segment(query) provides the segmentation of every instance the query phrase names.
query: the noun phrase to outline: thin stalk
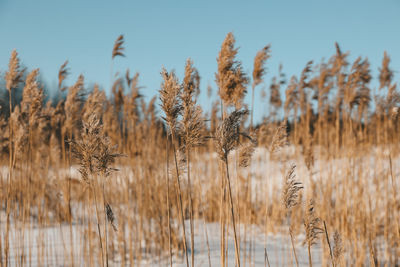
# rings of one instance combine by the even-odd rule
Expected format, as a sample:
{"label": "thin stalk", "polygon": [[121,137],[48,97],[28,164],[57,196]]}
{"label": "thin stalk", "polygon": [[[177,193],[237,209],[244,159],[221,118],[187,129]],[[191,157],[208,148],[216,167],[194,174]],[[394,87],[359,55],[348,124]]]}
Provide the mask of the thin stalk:
{"label": "thin stalk", "polygon": [[169,183],[169,137],[167,134],[166,149],[166,173],[167,193],[167,209],[168,229],[168,234],[169,244],[168,242],[169,248],[169,255],[170,267],[172,267],[172,257],[171,238],[171,231],[170,212],[170,208]]}
{"label": "thin stalk", "polygon": [[187,172],[189,196],[189,212],[190,226],[191,250],[191,266],[194,267],[194,235],[193,216],[192,196],[191,188],[190,169],[190,149],[188,148],[186,149],[187,165]]}
{"label": "thin stalk", "polygon": [[228,189],[230,204],[230,208],[232,220],[234,235],[235,255],[237,267],[240,267],[240,256],[238,248],[238,243],[236,231],[236,227],[235,220],[233,202],[231,189],[230,176],[229,178],[228,160],[226,156],[225,158],[226,176],[228,185]]}
{"label": "thin stalk", "polygon": [[204,225],[204,229],[206,238],[206,242],[208,255],[208,259],[209,267],[211,267],[211,261],[210,252],[210,248],[208,236],[207,226],[206,225],[205,220],[203,220]]}
{"label": "thin stalk", "polygon": [[[394,179],[392,162],[391,155],[389,152],[390,175],[391,179],[392,197],[393,205],[396,206],[397,206],[397,200],[396,187]],[[400,240],[400,229],[399,222],[398,213],[396,209],[394,209],[394,213],[395,229],[397,240]],[[399,256],[399,246],[397,246],[396,251],[397,256]],[[390,149],[390,145],[389,143],[389,147]]]}
{"label": "thin stalk", "polygon": [[105,192],[105,188],[104,184],[105,182],[103,178],[102,184],[102,188],[103,202],[104,220],[104,228],[105,246],[105,250],[106,266],[108,267],[109,265],[108,260],[109,262],[108,253],[108,240],[107,223],[107,216],[106,207]]}
{"label": "thin stalk", "polygon": [[97,227],[99,238],[101,251],[102,261],[102,266],[104,267],[104,258],[103,245],[101,233],[100,224],[100,218],[98,209],[97,204],[97,194],[95,189],[93,185],[92,186],[92,190],[94,195],[95,201],[95,206],[97,222]]}
{"label": "thin stalk", "polygon": [[180,182],[179,170],[178,165],[176,153],[175,141],[175,137],[171,127],[171,133],[172,141],[174,156],[175,166],[177,178],[178,196],[179,202],[178,200],[179,205],[181,221],[183,230],[183,242],[185,253],[186,263],[187,267],[189,267],[188,253],[186,239],[186,234],[184,217],[183,212],[182,196],[182,192]]}
{"label": "thin stalk", "polygon": [[297,267],[299,266],[298,260],[294,244],[293,236],[292,231],[289,225],[289,232],[290,234],[292,247],[295,258],[296,264]]}
{"label": "thin stalk", "polygon": [[11,182],[12,178],[13,162],[12,137],[12,122],[11,118],[12,112],[12,94],[11,89],[10,87],[9,94],[9,108],[10,112],[9,117],[9,173],[8,177],[7,196],[6,210],[7,214],[6,232],[5,243],[6,241],[5,248],[5,266],[7,267],[8,265],[9,251],[9,235],[10,213],[11,209],[10,204]]}
{"label": "thin stalk", "polygon": [[253,120],[254,104],[254,91],[255,87],[253,84],[252,89],[252,101],[251,114],[251,118],[250,129],[252,132],[253,128]]}
{"label": "thin stalk", "polygon": [[329,238],[328,232],[325,221],[323,221],[325,234],[326,236],[326,238],[329,248],[330,255],[333,267],[335,267],[333,256],[332,250]]}
{"label": "thin stalk", "polygon": [[311,248],[311,244],[312,243],[308,242],[308,252],[309,262],[309,266],[312,267],[312,263]]}
{"label": "thin stalk", "polygon": [[268,263],[268,267],[270,267],[269,258],[268,257],[267,248],[264,248],[264,257],[265,267],[267,266]]}
{"label": "thin stalk", "polygon": [[[223,176],[221,174],[221,184],[220,191],[221,189],[220,198],[220,231],[221,235],[220,237],[220,241],[221,265],[223,267],[225,267],[225,218],[224,206],[225,202],[225,185]],[[222,174],[222,168],[221,164],[219,164],[220,171]]]}

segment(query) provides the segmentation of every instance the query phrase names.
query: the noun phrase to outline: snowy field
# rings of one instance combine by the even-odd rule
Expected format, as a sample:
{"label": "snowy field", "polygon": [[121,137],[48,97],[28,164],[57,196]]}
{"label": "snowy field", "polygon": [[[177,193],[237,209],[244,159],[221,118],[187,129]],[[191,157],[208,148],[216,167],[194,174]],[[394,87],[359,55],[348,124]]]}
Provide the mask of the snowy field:
{"label": "snowy field", "polygon": [[[268,151],[264,149],[257,149],[250,167],[239,171],[233,163],[230,167],[232,172],[233,188],[235,189],[236,173],[253,177],[252,190],[261,194],[268,192],[268,196],[281,190],[283,176],[288,165],[294,162],[297,166],[296,175],[298,180],[303,183],[306,191],[312,182],[330,179],[335,175],[341,175],[343,170],[358,166],[352,175],[358,175],[359,169],[363,169],[363,177],[371,178],[370,187],[366,188],[366,193],[374,194],[379,188],[374,187],[372,180],[377,174],[386,173],[389,167],[388,151],[375,150],[368,156],[362,156],[349,160],[345,158],[326,161],[317,159],[311,172],[307,169],[301,157],[295,154],[294,149],[289,147],[278,159],[271,160]],[[35,222],[29,223],[24,225],[20,222],[11,222],[9,241],[10,251],[9,260],[10,266],[82,266],[89,253],[87,249],[99,249],[86,247],[88,234],[86,218],[81,216],[79,220],[71,224],[41,224],[46,225],[39,228]],[[239,234],[241,240],[240,247],[241,266],[269,266],[296,266],[287,227],[283,227],[274,234],[265,235],[260,226],[247,226],[246,232],[241,224]],[[201,220],[196,220],[195,227],[195,252],[188,251],[195,254],[195,266],[220,266],[220,227],[218,223],[205,223]],[[169,256],[167,250],[164,255],[143,255],[141,260],[134,260],[136,266],[169,266]],[[313,266],[325,266],[330,264],[326,259],[326,248],[322,248],[323,234],[316,245],[312,247]],[[305,239],[304,235],[294,236],[296,250],[300,266],[309,266],[307,248],[303,243]],[[235,257],[233,236],[230,228],[227,244],[227,252],[228,266],[235,266]],[[215,170],[209,169],[197,158],[197,163],[192,166],[193,174],[201,171],[205,175],[196,178],[201,180],[211,176]],[[132,179],[132,172],[127,168],[121,168],[120,172],[116,174],[115,182],[123,186],[127,179]],[[6,217],[5,212],[0,212],[0,218],[1,240],[5,240],[6,224]],[[186,266],[183,255],[177,255],[175,250],[173,258],[173,266]],[[394,177],[398,178],[400,169],[399,158],[394,158],[393,163]],[[63,171],[70,176],[79,179],[78,170],[74,167]],[[110,266],[121,266],[124,261],[117,257],[110,257]],[[1,172],[2,178],[7,177],[7,169],[2,167]],[[231,154],[230,162],[234,162],[235,153]],[[189,220],[185,224],[189,233]],[[216,155],[212,155],[213,160],[217,160]],[[92,229],[92,234],[96,235],[95,229]],[[322,256],[325,252],[325,262]],[[82,210],[76,212],[84,214]],[[246,242],[244,236],[247,232]],[[207,190],[205,182],[204,190]]]}

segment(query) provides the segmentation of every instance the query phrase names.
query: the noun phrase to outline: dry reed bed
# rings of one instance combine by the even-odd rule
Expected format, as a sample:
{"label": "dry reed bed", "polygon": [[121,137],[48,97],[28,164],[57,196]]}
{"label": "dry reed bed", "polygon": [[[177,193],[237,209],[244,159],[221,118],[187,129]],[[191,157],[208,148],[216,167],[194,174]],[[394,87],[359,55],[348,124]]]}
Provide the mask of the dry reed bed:
{"label": "dry reed bed", "polygon": [[[177,257],[183,257],[186,267],[195,264],[198,229],[195,222],[219,222],[220,265],[232,264],[231,254],[237,266],[261,260],[242,246],[257,239],[252,227],[257,226],[264,233],[284,233],[296,263],[299,251],[307,250],[309,264],[315,263],[313,252],[314,242],[321,246],[321,257],[323,265],[399,264],[400,216],[398,169],[398,110],[400,96],[393,78],[389,56],[385,53],[379,77],[379,91],[372,96],[370,66],[366,59],[358,58],[352,64],[336,43],[336,53],[329,61],[316,65],[309,61],[298,79],[293,76],[287,84],[283,100],[280,95],[286,83],[280,67],[279,76],[272,79],[269,92],[270,111],[263,122],[256,125],[243,100],[251,80],[243,70],[237,55],[234,36],[229,32],[223,43],[217,59],[218,65],[216,76],[219,97],[213,104],[209,114],[203,112],[197,101],[200,88],[200,77],[191,60],[186,61],[185,75],[181,83],[174,71],[161,70],[162,83],[159,90],[161,111],[159,116],[156,97],[147,102],[141,98],[138,74],[117,77],[111,88],[112,98],[107,98],[97,85],[88,90],[82,74],[73,85],[65,85],[69,72],[68,61],[61,66],[58,85],[62,98],[53,103],[44,101],[44,92],[37,80],[38,69],[29,73],[21,68],[17,52],[13,50],[5,80],[5,96],[1,99],[0,136],[4,171],[0,180],[2,209],[0,259],[4,265],[21,265],[52,260],[45,248],[58,239],[41,243],[38,249],[29,250],[31,231],[59,227],[65,247],[61,261],[107,266],[111,264],[134,265],[153,255],[171,265]],[[270,47],[266,46],[256,55],[252,79],[252,94],[264,80],[266,62],[270,56]],[[124,55],[124,38],[120,35],[115,44],[112,55],[112,66],[118,57]],[[267,265],[269,251],[265,250],[263,262]],[[82,229],[78,238],[76,228]],[[228,249],[234,245],[234,254]],[[306,246],[298,246],[301,240]]]}

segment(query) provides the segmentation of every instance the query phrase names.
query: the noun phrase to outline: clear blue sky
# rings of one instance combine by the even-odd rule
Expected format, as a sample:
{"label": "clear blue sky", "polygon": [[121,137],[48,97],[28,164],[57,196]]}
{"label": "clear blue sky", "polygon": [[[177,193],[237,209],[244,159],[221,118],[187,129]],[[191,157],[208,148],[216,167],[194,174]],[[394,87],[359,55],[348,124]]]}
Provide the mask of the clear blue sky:
{"label": "clear blue sky", "polygon": [[[268,87],[273,74],[277,74],[278,66],[282,62],[284,71],[289,78],[292,74],[298,75],[308,60],[319,61],[334,54],[334,42],[338,41],[344,51],[350,51],[353,59],[359,55],[369,57],[375,77],[385,49],[392,58],[392,66],[395,71],[400,70],[400,2],[396,0],[368,1],[307,0],[297,1],[217,1],[186,1],[180,0],[140,1],[34,0],[0,0],[0,74],[4,75],[12,49],[16,48],[23,63],[30,69],[39,67],[46,84],[56,87],[58,68],[68,58],[71,74],[66,83],[70,86],[81,72],[85,75],[87,84],[99,83],[108,92],[110,84],[111,51],[115,40],[120,33],[125,35],[126,58],[119,57],[115,61],[114,70],[123,73],[129,67],[132,72],[137,71],[141,73],[140,84],[146,87],[142,92],[148,98],[156,94],[161,82],[160,71],[163,65],[168,69],[175,69],[181,79],[185,62],[188,57],[192,58],[202,77],[201,85],[202,91],[201,104],[208,106],[205,89],[209,83],[216,90],[214,74],[217,68],[216,59],[222,42],[226,34],[232,30],[240,48],[238,57],[243,63],[244,69],[251,75],[253,60],[256,52],[268,43],[272,44],[272,56],[268,65],[269,72],[265,78]],[[256,118],[261,119],[260,111],[265,110],[265,105],[257,99]],[[255,95],[259,96],[260,87]]]}

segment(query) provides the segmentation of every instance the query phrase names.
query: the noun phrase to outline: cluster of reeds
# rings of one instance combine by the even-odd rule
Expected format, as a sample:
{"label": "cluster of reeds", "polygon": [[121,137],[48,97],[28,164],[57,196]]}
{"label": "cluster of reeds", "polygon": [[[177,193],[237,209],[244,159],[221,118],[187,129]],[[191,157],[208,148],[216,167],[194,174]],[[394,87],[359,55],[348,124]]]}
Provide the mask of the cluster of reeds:
{"label": "cluster of reeds", "polygon": [[[123,35],[119,36],[112,48],[110,97],[97,85],[89,88],[82,74],[70,85],[68,60],[60,67],[58,77],[58,99],[46,100],[46,90],[38,80],[39,68],[30,72],[22,68],[16,51],[12,52],[8,69],[4,76],[4,88],[0,88],[0,143],[1,161],[8,172],[0,174],[0,201],[6,218],[0,240],[0,260],[6,267],[16,261],[21,265],[28,264],[32,255],[25,242],[34,226],[42,229],[56,225],[60,230],[68,226],[70,247],[66,247],[62,260],[74,264],[82,258],[90,265],[107,265],[112,262],[124,265],[140,264],[147,257],[157,255],[160,262],[167,258],[170,265],[182,255],[187,266],[195,266],[195,239],[198,220],[220,223],[220,266],[228,266],[228,242],[231,228],[235,250],[235,265],[251,264],[254,235],[249,226],[259,224],[266,233],[289,230],[293,255],[298,263],[297,234],[305,233],[310,266],[313,260],[311,248],[316,242],[322,246],[327,255],[325,261],[337,266],[344,264],[397,264],[400,255],[399,236],[400,205],[397,192],[399,188],[394,159],[398,157],[400,139],[398,134],[400,97],[388,54],[384,54],[379,76],[379,90],[373,93],[371,69],[368,59],[358,58],[350,63],[348,53],[344,53],[336,43],[336,53],[327,61],[316,64],[308,62],[299,77],[293,76],[287,82],[281,66],[276,77],[271,78],[267,100],[270,107],[262,122],[254,122],[254,94],[265,79],[266,63],[272,51],[268,44],[255,55],[252,82],[237,58],[238,51],[233,34],[229,33],[224,40],[217,58],[218,68],[215,76],[219,98],[211,102],[212,90],[209,86],[210,107],[201,108],[198,99],[200,92],[200,75],[190,58],[186,62],[184,76],[181,81],[175,72],[162,69],[159,95],[147,101],[142,96],[138,72],[131,76],[129,69],[124,76],[113,72],[117,59],[125,55]],[[272,184],[274,172],[257,173],[251,160],[264,163],[269,170],[280,164],[286,168],[283,185]],[[19,230],[19,252],[11,254],[10,234]],[[77,243],[73,235],[75,225],[84,225],[84,238]],[[250,83],[252,88],[251,112],[246,108],[245,97]],[[298,175],[300,182],[295,179],[295,165],[309,170]],[[302,209],[303,191],[312,197]],[[367,154],[377,162],[376,166],[371,166]],[[80,242],[83,248],[81,252],[73,247]],[[262,154],[252,159],[254,150]],[[43,254],[37,255],[46,265]],[[287,167],[289,160],[297,163]],[[113,165],[122,171],[115,173]],[[158,102],[162,115],[158,115]],[[328,230],[333,229],[333,239]],[[189,235],[186,227],[189,220]]]}

